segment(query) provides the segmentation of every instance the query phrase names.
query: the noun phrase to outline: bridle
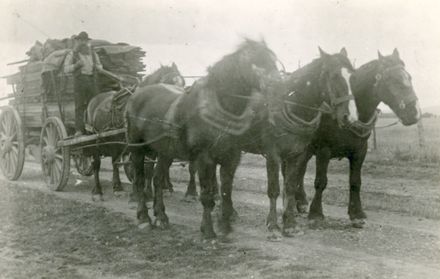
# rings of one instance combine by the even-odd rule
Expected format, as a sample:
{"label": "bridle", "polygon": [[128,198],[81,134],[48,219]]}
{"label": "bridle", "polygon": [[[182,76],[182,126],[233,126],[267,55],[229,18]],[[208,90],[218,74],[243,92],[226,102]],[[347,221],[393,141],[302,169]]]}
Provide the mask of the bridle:
{"label": "bridle", "polygon": [[[391,72],[395,70],[400,70],[404,72],[409,76],[409,73],[407,72],[402,64],[398,64],[391,66],[387,67],[375,75],[374,94],[375,96],[379,96],[381,94],[381,90],[385,85],[386,87],[386,83],[390,78],[390,72]],[[397,94],[393,91],[391,89],[390,92],[395,98],[399,98],[399,107],[401,109],[405,109],[406,105],[407,105],[414,102],[418,100],[417,96],[414,94],[407,95],[402,98]]]}

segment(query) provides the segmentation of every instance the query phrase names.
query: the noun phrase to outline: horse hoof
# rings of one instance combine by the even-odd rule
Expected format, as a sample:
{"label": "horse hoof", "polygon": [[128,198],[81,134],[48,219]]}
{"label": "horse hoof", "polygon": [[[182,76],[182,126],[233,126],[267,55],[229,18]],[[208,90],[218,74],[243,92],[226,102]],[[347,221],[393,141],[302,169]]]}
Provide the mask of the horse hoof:
{"label": "horse hoof", "polygon": [[161,229],[164,230],[168,229],[170,225],[169,224],[168,220],[162,220],[158,218],[156,218],[153,224],[153,226]]}
{"label": "horse hoof", "polygon": [[240,219],[238,214],[236,210],[234,208],[233,211],[231,215],[230,220],[233,224],[234,223],[238,221]]}
{"label": "horse hoof", "polygon": [[125,192],[122,190],[116,190],[113,192],[114,196],[119,197],[121,197],[125,195]]}
{"label": "horse hoof", "polygon": [[96,202],[100,201],[104,201],[103,196],[102,194],[93,194],[92,197],[92,201]]}
{"label": "horse hoof", "polygon": [[284,228],[282,232],[283,236],[288,237],[292,237],[299,236],[304,234],[305,233],[296,226],[294,227]]}
{"label": "horse hoof", "polygon": [[308,217],[309,220],[313,220],[317,221],[324,220],[325,218],[323,214],[321,213],[317,213],[309,212]]}
{"label": "horse hoof", "polygon": [[149,227],[150,224],[146,223],[140,223],[142,224],[138,224],[138,228],[141,230],[145,229],[145,228]]}
{"label": "horse hoof", "polygon": [[185,195],[184,199],[183,197],[182,200],[184,202],[192,203],[197,201],[198,200],[198,196],[196,195]]}
{"label": "horse hoof", "polygon": [[307,213],[308,207],[308,206],[304,204],[302,205],[297,205],[297,209],[299,213]]}
{"label": "horse hoof", "polygon": [[364,228],[365,224],[366,224],[365,219],[355,219],[351,220],[352,227],[361,229]]}
{"label": "horse hoof", "polygon": [[280,231],[278,230],[272,230],[274,231],[270,231],[267,237],[267,240],[271,242],[280,242],[282,239],[282,235]]}
{"label": "horse hoof", "polygon": [[217,238],[217,236],[215,232],[211,229],[204,229],[204,228],[202,225],[200,228],[202,235],[203,239],[206,240],[213,240]]}

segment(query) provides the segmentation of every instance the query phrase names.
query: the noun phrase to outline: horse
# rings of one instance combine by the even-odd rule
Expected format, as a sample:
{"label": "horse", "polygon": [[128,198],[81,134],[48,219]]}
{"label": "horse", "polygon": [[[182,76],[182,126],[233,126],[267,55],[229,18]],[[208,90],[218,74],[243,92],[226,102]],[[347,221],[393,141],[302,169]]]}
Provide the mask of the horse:
{"label": "horse", "polygon": [[[350,95],[348,74],[354,70],[348,58],[344,47],[339,53],[329,55],[319,48],[320,56],[309,64],[287,76],[281,83],[275,83],[271,85],[280,88],[269,91],[278,93],[269,97],[264,102],[260,102],[257,112],[250,129],[239,139],[241,150],[245,152],[264,155],[266,162],[266,166],[268,181],[267,194],[270,201],[270,207],[266,221],[266,225],[269,231],[276,234],[280,232],[286,236],[291,236],[297,231],[293,211],[295,200],[294,196],[297,177],[294,167],[306,151],[320,122],[322,113],[331,114],[340,127],[344,127],[354,121],[353,111],[349,110],[349,104],[352,99]],[[287,196],[287,203],[283,213],[283,226],[281,230],[277,223],[276,204],[280,192],[279,179],[280,164],[283,172]],[[230,202],[230,192],[225,192],[222,188],[221,197]]]}
{"label": "horse", "polygon": [[349,195],[348,214],[353,226],[361,229],[365,223],[366,215],[362,208],[360,195],[361,183],[361,170],[368,148],[368,139],[375,125],[377,117],[377,107],[382,102],[389,106],[405,126],[413,125],[420,119],[421,113],[415,92],[412,86],[410,74],[405,69],[405,64],[400,58],[398,50],[394,49],[392,55],[384,56],[378,51],[378,58],[363,65],[352,74],[350,80],[358,113],[358,120],[344,128],[339,127],[334,119],[324,116],[307,154],[298,167],[301,178],[296,196],[299,204],[306,208],[307,202],[304,186],[304,176],[307,167],[307,163],[314,154],[316,159],[315,193],[309,211],[308,218],[312,220],[320,220],[324,218],[322,206],[322,194],[327,185],[327,171],[330,160],[334,158],[348,158],[350,167],[349,176],[350,191]]}
{"label": "horse", "polygon": [[[124,120],[123,113],[128,97],[133,93],[128,89],[123,89],[119,92],[113,91],[101,93],[96,96],[89,102],[86,113],[86,126],[94,132],[115,128],[111,126],[124,126]],[[92,192],[92,200],[102,200],[103,193],[99,177],[99,173],[101,162],[100,156],[112,156],[113,177],[112,181],[114,194],[117,194],[123,191],[121,184],[118,165],[116,163],[124,151],[125,145],[118,145],[112,144],[110,145],[99,145],[83,149],[84,155],[93,157],[92,165],[95,183]],[[150,75],[145,78],[139,83],[138,88],[142,88],[149,85],[158,83],[171,84],[183,87],[185,82],[175,63],[170,66],[162,66]],[[106,140],[110,141],[125,141],[124,135],[117,135]],[[119,108],[117,111],[112,110],[115,106]],[[150,183],[148,179],[146,183]]]}
{"label": "horse", "polygon": [[[215,203],[213,188],[216,166],[220,165],[221,184],[223,189],[231,189],[235,171],[239,163],[241,154],[240,149],[236,142],[237,137],[249,129],[253,116],[253,97],[265,88],[262,78],[278,72],[275,53],[267,47],[266,43],[245,39],[238,49],[208,68],[208,74],[189,89],[185,91],[169,86],[155,85],[139,88],[129,100],[126,113],[127,129],[127,137],[132,155],[132,159],[135,172],[133,185],[138,195],[137,218],[141,226],[149,225],[167,228],[169,224],[162,195],[162,190],[169,167],[175,158],[196,162],[201,189],[200,199],[203,206],[201,227],[202,236],[208,239],[216,237],[211,216]],[[154,186],[154,198],[153,207],[155,219],[154,224],[150,219],[145,201],[145,197],[142,193],[144,176],[143,160],[145,155],[150,156],[158,154],[153,182]],[[225,222],[229,222],[231,210],[225,215]]]}

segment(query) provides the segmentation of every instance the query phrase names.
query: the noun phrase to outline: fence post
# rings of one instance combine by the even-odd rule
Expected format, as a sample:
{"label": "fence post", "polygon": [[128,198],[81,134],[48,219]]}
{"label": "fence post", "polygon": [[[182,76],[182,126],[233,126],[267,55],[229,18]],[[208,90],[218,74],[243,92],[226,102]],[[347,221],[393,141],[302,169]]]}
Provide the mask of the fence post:
{"label": "fence post", "polygon": [[377,128],[373,127],[373,150],[377,150],[377,142],[376,133],[376,129]]}
{"label": "fence post", "polygon": [[417,124],[418,133],[419,145],[420,147],[424,148],[426,146],[426,142],[424,134],[424,129],[422,121],[422,119],[421,117]]}

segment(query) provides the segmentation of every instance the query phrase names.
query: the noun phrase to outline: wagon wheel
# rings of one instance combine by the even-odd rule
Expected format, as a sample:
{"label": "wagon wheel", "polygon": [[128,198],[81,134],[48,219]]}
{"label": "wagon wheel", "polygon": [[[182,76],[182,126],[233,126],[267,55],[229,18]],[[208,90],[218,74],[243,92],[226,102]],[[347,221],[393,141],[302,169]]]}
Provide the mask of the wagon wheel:
{"label": "wagon wheel", "polygon": [[91,156],[86,156],[82,153],[80,154],[74,155],[73,157],[76,169],[78,172],[80,174],[84,176],[91,176],[93,173],[93,164],[92,166],[93,161],[93,157]]}
{"label": "wagon wheel", "polygon": [[60,119],[56,117],[49,117],[45,122],[41,132],[40,140],[41,156],[41,164],[44,178],[50,189],[57,191],[61,191],[67,183],[70,170],[70,147],[61,147],[57,146],[58,141],[67,137],[66,129]]}
{"label": "wagon wheel", "polygon": [[133,181],[134,176],[134,172],[133,167],[131,163],[131,157],[130,154],[124,154],[123,157],[123,162],[130,162],[129,164],[124,164],[123,166],[125,174],[128,180],[132,183]]}
{"label": "wagon wheel", "polygon": [[0,116],[0,167],[4,176],[9,180],[17,180],[21,175],[23,168],[25,156],[25,149],[23,129],[21,119],[17,111],[11,107],[3,107]]}

